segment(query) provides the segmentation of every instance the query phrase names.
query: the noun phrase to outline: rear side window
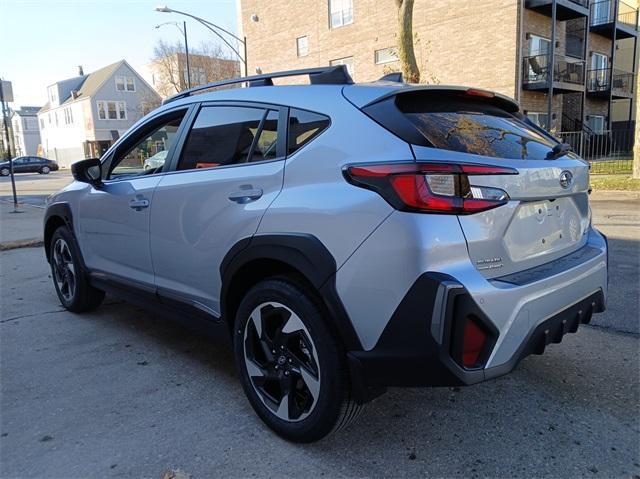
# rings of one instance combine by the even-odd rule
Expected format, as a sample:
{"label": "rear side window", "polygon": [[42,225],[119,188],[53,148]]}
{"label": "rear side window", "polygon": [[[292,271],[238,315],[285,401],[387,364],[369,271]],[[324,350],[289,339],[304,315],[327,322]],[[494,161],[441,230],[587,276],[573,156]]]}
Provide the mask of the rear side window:
{"label": "rear side window", "polygon": [[[557,143],[552,139],[535,128],[499,107],[482,100],[461,98],[459,94],[439,93],[437,96],[416,92],[397,95],[395,99],[395,106],[400,114],[400,121],[409,121],[412,138],[403,138],[410,142],[441,149],[478,155],[500,158],[538,160],[544,159]],[[407,128],[399,129],[401,133],[396,132],[394,123],[390,125],[380,121],[400,137]]]}
{"label": "rear side window", "polygon": [[289,116],[288,143],[288,154],[292,154],[306,144],[316,137],[330,125],[330,119],[326,116],[320,114],[291,108]]}
{"label": "rear side window", "polygon": [[[276,158],[278,115],[276,111],[250,107],[212,106],[201,109],[189,134],[177,170],[186,170],[202,168],[209,168]],[[255,143],[256,148],[251,152]]]}

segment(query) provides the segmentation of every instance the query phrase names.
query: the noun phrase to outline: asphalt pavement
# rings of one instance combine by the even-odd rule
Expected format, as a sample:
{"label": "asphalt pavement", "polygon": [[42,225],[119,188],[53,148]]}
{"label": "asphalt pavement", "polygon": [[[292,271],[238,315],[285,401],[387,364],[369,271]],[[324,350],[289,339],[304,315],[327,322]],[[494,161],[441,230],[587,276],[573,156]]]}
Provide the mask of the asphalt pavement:
{"label": "asphalt pavement", "polygon": [[94,313],[77,315],[65,312],[57,301],[42,248],[24,248],[0,252],[0,477],[162,477],[168,471],[180,470],[194,478],[225,477],[640,477],[640,357],[638,299],[639,292],[640,222],[637,193],[596,193],[593,197],[594,221],[609,237],[611,248],[611,278],[608,310],[557,345],[550,345],[543,356],[530,356],[510,375],[468,388],[394,389],[366,406],[359,423],[316,444],[300,446],[283,441],[269,431],[253,413],[236,378],[232,355],[227,346],[112,298]]}

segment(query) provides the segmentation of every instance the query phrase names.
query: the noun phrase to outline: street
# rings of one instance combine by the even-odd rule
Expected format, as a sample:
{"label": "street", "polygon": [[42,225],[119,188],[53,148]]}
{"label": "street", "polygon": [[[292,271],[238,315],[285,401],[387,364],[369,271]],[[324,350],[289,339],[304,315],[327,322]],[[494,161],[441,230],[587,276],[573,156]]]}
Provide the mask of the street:
{"label": "street", "polygon": [[[591,197],[595,225],[610,237],[610,285],[607,311],[557,345],[550,345],[543,356],[529,356],[508,376],[467,388],[393,389],[367,406],[356,425],[315,444],[301,446],[282,441],[265,427],[252,410],[237,379],[231,351],[225,346],[111,297],[97,311],[79,316],[63,310],[57,299],[42,248],[23,248],[0,252],[1,319],[0,326],[0,477],[162,477],[166,471],[180,470],[195,477],[418,477],[640,477],[639,273],[640,269],[640,213],[638,193],[595,192]],[[67,172],[48,175],[17,175],[19,192],[31,205],[40,205],[46,196],[71,180]],[[10,182],[0,178],[0,200],[10,199]]]}

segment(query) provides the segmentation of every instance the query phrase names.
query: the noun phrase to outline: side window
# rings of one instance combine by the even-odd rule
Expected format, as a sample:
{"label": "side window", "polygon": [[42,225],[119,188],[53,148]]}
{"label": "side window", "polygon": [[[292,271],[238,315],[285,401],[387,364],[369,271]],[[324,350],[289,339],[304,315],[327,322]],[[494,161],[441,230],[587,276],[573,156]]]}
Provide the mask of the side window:
{"label": "side window", "polygon": [[289,118],[288,141],[288,154],[292,154],[321,133],[330,125],[330,119],[326,116],[316,113],[291,108]]}
{"label": "side window", "polygon": [[[265,110],[260,108],[225,106],[208,106],[201,109],[189,134],[177,170],[186,170],[202,168],[210,168],[248,162],[254,140],[259,134],[262,147],[257,150],[251,161],[259,161],[266,155],[275,155],[275,137],[270,137],[268,131],[262,136],[259,132],[260,125],[265,115]],[[265,122],[270,125],[274,133],[277,127],[277,114],[272,117],[270,111]]]}
{"label": "side window", "polygon": [[277,128],[279,115],[277,111],[269,110],[264,120],[253,152],[250,161],[253,162],[267,160],[272,160],[277,158],[277,147],[278,133]]}
{"label": "side window", "polygon": [[174,142],[185,111],[182,111],[163,120],[140,134],[134,142],[134,146],[127,149],[125,153],[117,152],[111,165],[111,171],[106,179],[112,179],[157,173],[162,171],[167,154]]}

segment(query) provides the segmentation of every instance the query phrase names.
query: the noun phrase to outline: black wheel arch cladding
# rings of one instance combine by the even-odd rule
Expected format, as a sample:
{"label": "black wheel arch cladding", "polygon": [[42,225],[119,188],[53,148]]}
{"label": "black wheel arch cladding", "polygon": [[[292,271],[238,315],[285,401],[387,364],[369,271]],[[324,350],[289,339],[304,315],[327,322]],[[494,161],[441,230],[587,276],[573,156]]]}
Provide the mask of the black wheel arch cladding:
{"label": "black wheel arch cladding", "polygon": [[335,279],[337,268],[335,259],[318,238],[312,235],[299,233],[289,233],[287,234],[270,234],[258,235],[238,241],[229,251],[221,263],[220,272],[222,281],[221,298],[221,309],[222,317],[233,323],[233,318],[228,318],[230,306],[230,288],[235,275],[245,266],[255,261],[270,260],[285,264],[302,275],[316,291],[329,313],[329,320],[340,336],[342,344],[346,350],[361,350],[362,346],[336,290]]}

